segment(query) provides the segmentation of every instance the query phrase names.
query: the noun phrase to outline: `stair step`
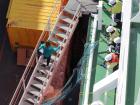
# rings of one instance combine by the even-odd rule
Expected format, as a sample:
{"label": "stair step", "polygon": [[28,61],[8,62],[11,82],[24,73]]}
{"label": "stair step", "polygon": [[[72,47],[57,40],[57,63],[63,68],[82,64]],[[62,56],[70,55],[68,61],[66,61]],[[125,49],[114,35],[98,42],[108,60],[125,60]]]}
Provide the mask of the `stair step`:
{"label": "stair step", "polygon": [[35,83],[37,84],[31,84],[32,86],[36,88],[41,90],[43,88],[43,84],[39,84]]}
{"label": "stair step", "polygon": [[62,41],[65,37],[66,39],[66,32],[60,32],[56,31],[55,33],[54,31],[55,38],[57,38],[57,39]]}
{"label": "stair step", "polygon": [[40,63],[37,69],[40,70],[40,69],[47,70],[45,69],[49,70],[52,64],[53,63],[49,63],[49,66],[47,66],[47,59],[44,59],[39,62]]}
{"label": "stair step", "polygon": [[56,32],[55,34],[60,37],[63,38],[67,37],[66,36],[66,33],[62,32]]}
{"label": "stair step", "polygon": [[65,7],[64,12],[70,13],[68,14],[74,15],[75,13],[75,11],[70,10],[66,8]]}
{"label": "stair step", "polygon": [[40,69],[47,70],[49,70],[52,64],[50,62],[48,66],[47,67],[47,62],[45,61],[41,63],[40,66],[41,66]]}
{"label": "stair step", "polygon": [[36,78],[36,79],[42,82],[45,82],[46,78],[46,77],[39,76],[34,78]]}
{"label": "stair step", "polygon": [[38,71],[38,72],[46,75],[46,74],[45,70],[41,70],[43,69],[39,70]]}
{"label": "stair step", "polygon": [[52,71],[46,70],[41,70],[43,69],[37,71],[40,71],[38,72],[45,74],[46,75],[50,74],[51,75],[50,71],[51,72]]}
{"label": "stair step", "polygon": [[24,100],[32,105],[36,104],[35,103],[35,100],[31,98],[28,98]]}
{"label": "stair step", "polygon": [[58,29],[62,29],[67,32],[67,31],[71,31],[69,27],[70,26],[67,26],[63,24],[57,24],[56,27],[57,25]]}
{"label": "stair step", "polygon": [[35,105],[35,104],[25,100],[24,103],[20,104],[21,105]]}
{"label": "stair step", "polygon": [[48,69],[48,71],[50,67],[50,63],[47,67],[47,61],[42,61],[40,64],[39,70],[40,69],[44,69],[44,70]]}
{"label": "stair step", "polygon": [[40,97],[40,91],[34,91],[30,90],[32,91],[28,91],[28,93],[34,95],[32,96]]}
{"label": "stair step", "polygon": [[66,16],[62,15],[61,17],[60,15],[60,19],[70,24],[73,24],[74,22],[72,19]]}
{"label": "stair step", "polygon": [[52,44],[58,46],[59,45],[63,46],[64,45],[63,40],[59,40],[59,39],[54,38],[50,40]]}

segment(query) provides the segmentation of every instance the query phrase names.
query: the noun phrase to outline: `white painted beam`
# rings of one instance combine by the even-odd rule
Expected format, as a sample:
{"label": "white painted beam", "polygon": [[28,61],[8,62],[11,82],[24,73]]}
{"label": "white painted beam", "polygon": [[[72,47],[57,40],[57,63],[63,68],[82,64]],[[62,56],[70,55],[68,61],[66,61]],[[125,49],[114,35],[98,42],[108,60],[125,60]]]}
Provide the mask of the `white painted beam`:
{"label": "white painted beam", "polygon": [[122,26],[121,41],[120,57],[119,66],[119,71],[118,84],[116,94],[116,104],[114,105],[126,105],[126,92],[127,78],[128,66],[129,50],[130,35],[130,31],[131,17],[132,1],[133,0],[123,0],[122,11],[122,24],[123,22]]}
{"label": "white painted beam", "polygon": [[102,9],[103,5],[103,1],[99,1],[98,10],[98,30],[102,30],[102,14],[103,10]]}
{"label": "white painted beam", "polygon": [[100,95],[101,95],[105,92],[113,89],[116,88],[118,80],[118,72],[119,70],[116,71],[106,77],[95,84],[93,90],[93,96],[94,94],[93,99],[94,101],[99,100]]}

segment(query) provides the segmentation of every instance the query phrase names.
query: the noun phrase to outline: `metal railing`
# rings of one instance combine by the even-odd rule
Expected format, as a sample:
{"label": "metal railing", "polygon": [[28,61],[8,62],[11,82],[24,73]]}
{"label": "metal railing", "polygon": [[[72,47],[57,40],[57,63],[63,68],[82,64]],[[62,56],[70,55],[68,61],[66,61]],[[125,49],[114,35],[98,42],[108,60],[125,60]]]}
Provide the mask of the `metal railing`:
{"label": "metal railing", "polygon": [[[90,50],[85,49],[84,54],[84,56],[88,59],[83,59],[85,60],[82,66],[83,66],[83,70],[84,69],[82,73],[83,77],[82,84],[81,82],[82,86],[81,84],[80,94],[79,105],[88,105],[89,103],[90,100],[91,102],[91,97],[93,97],[91,93],[90,95],[91,91],[91,89],[93,85],[91,83],[91,79],[93,78],[91,78],[94,72],[92,71],[93,69],[93,57],[95,52],[93,48],[90,48]],[[97,24],[97,15],[94,15],[94,19],[91,17],[90,16],[88,30],[87,42],[90,44],[94,43],[96,42],[96,38]],[[87,51],[89,51],[89,53],[87,56]]]}
{"label": "metal railing", "polygon": [[21,97],[24,92],[25,89],[28,82],[28,78],[32,75],[29,75],[32,69],[33,66],[34,68],[34,63],[36,59],[35,60],[36,56],[37,49],[39,45],[42,40],[45,40],[47,34],[46,34],[48,30],[50,33],[51,17],[53,16],[53,12],[56,11],[57,11],[58,7],[57,4],[58,0],[55,0],[54,7],[53,5],[52,9],[50,13],[50,16],[49,17],[46,25],[42,33],[41,34],[39,39],[32,54],[28,63],[22,76],[18,85],[12,98],[9,104],[10,105],[17,105],[20,100]]}

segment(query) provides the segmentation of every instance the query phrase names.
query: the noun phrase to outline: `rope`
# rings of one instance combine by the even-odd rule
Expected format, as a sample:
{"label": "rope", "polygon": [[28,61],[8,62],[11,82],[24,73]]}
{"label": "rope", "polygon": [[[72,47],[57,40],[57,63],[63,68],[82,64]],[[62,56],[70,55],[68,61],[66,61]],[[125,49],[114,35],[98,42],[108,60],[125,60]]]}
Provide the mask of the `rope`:
{"label": "rope", "polygon": [[[90,42],[85,43],[84,48],[85,46],[85,55],[88,56],[91,54],[98,45],[99,43],[99,41],[96,41],[92,43]],[[92,49],[92,50],[91,51],[91,49]]]}
{"label": "rope", "polygon": [[65,85],[61,91],[59,91],[58,95],[48,100],[43,102],[42,105],[51,105],[58,101],[62,100],[63,99],[71,92],[72,92],[73,89],[78,85],[82,78],[81,79],[81,75],[79,71],[81,71],[81,59],[78,64],[74,70],[72,71],[74,71],[72,75]]}

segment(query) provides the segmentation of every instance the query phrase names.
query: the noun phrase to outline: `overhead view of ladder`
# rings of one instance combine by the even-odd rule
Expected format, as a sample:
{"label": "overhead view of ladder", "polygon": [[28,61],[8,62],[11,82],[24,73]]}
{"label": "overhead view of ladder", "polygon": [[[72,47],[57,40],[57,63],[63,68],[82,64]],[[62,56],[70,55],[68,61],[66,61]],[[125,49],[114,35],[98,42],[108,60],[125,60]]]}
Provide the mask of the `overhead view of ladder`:
{"label": "overhead view of ladder", "polygon": [[[60,13],[58,16],[56,23],[52,31],[49,36],[48,40],[55,46],[59,46],[61,47],[60,50],[51,56],[51,60],[49,66],[41,66],[47,61],[45,61],[43,56],[40,56],[38,60],[37,60],[32,74],[26,86],[25,80],[24,82],[26,76],[25,73],[24,73],[20,83],[19,84],[21,83],[21,86],[17,87],[16,91],[9,105],[36,105],[40,103],[39,100],[43,93],[43,89],[47,87],[51,81],[51,79],[53,76],[54,68],[60,60],[61,56],[61,53],[65,47],[66,42],[70,39],[77,25],[78,21],[79,18],[81,14],[80,9],[80,4],[75,5],[75,10],[71,10],[68,6],[73,5],[72,0],[69,0],[68,4],[65,7]],[[20,88],[24,88],[23,92],[19,94],[19,92]],[[38,46],[37,45],[33,53],[34,55],[37,50]],[[28,64],[25,70],[26,73],[28,69],[27,70]],[[44,30],[43,34],[45,34],[46,31]],[[38,43],[42,40],[38,39],[40,40]],[[30,59],[29,64],[31,61]],[[32,59],[32,58],[33,57],[29,58]],[[20,97],[22,98],[19,98]]]}

